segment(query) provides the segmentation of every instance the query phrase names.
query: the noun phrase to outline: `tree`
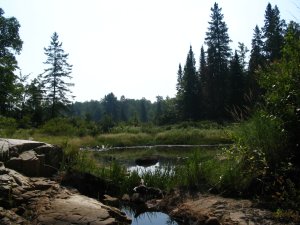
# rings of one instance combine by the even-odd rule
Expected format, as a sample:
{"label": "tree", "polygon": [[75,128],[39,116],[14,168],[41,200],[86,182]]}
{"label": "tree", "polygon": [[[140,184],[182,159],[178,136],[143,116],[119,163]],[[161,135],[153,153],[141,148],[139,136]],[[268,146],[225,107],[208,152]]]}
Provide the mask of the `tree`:
{"label": "tree", "polygon": [[105,95],[104,100],[103,98],[102,102],[104,109],[104,114],[111,117],[111,119],[115,122],[119,120],[119,106],[117,98],[113,93],[109,93],[108,95]]}
{"label": "tree", "polygon": [[247,68],[247,63],[246,58],[247,60],[247,54],[249,51],[247,47],[244,43],[238,42],[238,46],[237,55],[238,53],[239,60],[241,64],[243,72],[246,72]]}
{"label": "tree", "polygon": [[265,62],[265,58],[263,54],[264,44],[263,40],[262,39],[262,35],[261,31],[257,25],[256,25],[254,29],[254,32],[252,40],[251,45],[250,57],[248,70],[251,75],[255,74],[257,70],[263,66]]}
{"label": "tree", "polygon": [[265,109],[270,117],[282,120],[283,127],[282,131],[287,134],[288,138],[285,151],[288,155],[285,159],[294,158],[294,163],[300,166],[300,142],[299,138],[300,130],[300,69],[300,25],[292,21],[289,25],[284,39],[285,43],[282,50],[282,59],[275,63],[271,64],[269,68],[261,72],[260,77],[260,83],[265,90],[264,98],[266,105]]}
{"label": "tree", "polygon": [[183,73],[182,80],[182,92],[177,94],[179,94],[179,97],[178,102],[180,109],[181,113],[184,120],[196,120],[199,118],[200,108],[200,100],[199,95],[200,97],[199,81],[198,76],[195,65],[196,64],[194,54],[192,50],[192,46],[190,46],[190,49],[187,56],[186,62]]}
{"label": "tree", "polygon": [[161,122],[161,120],[163,112],[163,102],[164,100],[162,96],[156,96],[156,107],[155,112],[154,121],[156,124],[160,124]]}
{"label": "tree", "polygon": [[177,74],[177,80],[176,89],[178,94],[181,94],[182,92],[183,84],[182,79],[183,81],[183,73],[181,64],[179,64],[179,66]]}
{"label": "tree", "polygon": [[13,17],[7,18],[4,17],[4,11],[0,7],[0,115],[8,116],[10,112],[14,106],[15,100],[15,85],[17,77],[14,72],[17,68],[17,61],[14,54],[20,54],[21,49],[23,43],[19,35],[19,31],[20,25],[16,18]]}
{"label": "tree", "polygon": [[228,29],[226,24],[223,20],[224,16],[221,12],[222,8],[220,8],[216,2],[213,8],[211,8],[211,20],[209,23],[208,32],[207,30],[206,35],[205,42],[207,46],[207,69],[206,84],[205,82],[207,93],[207,101],[211,104],[207,105],[208,109],[208,115],[210,115],[210,119],[222,119],[225,113],[226,93],[226,81],[228,73],[228,64],[231,53],[231,50],[229,46],[230,40],[228,33]]}
{"label": "tree", "polygon": [[148,122],[148,118],[146,106],[147,100],[145,98],[142,98],[141,102],[140,100],[140,120],[143,124],[144,123]]}
{"label": "tree", "polygon": [[26,90],[26,98],[27,98],[25,106],[26,107],[26,111],[29,115],[31,119],[32,124],[36,127],[42,123],[43,121],[43,111],[44,113],[43,106],[44,108],[43,101],[45,92],[44,89],[44,85],[42,81],[40,76],[38,77],[33,79],[29,85],[27,85]]}
{"label": "tree", "polygon": [[229,104],[230,110],[239,109],[240,109],[243,104],[244,100],[245,86],[245,79],[244,72],[243,67],[244,69],[243,62],[242,63],[241,60],[237,51],[235,51],[235,53],[230,62],[229,77],[230,87],[230,91]]}
{"label": "tree", "polygon": [[200,78],[203,79],[206,74],[206,67],[207,67],[206,63],[205,52],[203,46],[201,46],[200,55],[199,65],[199,69],[198,73]]}
{"label": "tree", "polygon": [[69,95],[73,92],[68,88],[74,86],[74,84],[66,82],[66,79],[71,79],[72,66],[67,62],[69,54],[65,54],[64,50],[62,48],[62,43],[58,39],[58,35],[55,31],[53,35],[52,35],[50,44],[48,48],[44,48],[45,54],[47,57],[46,63],[45,61],[44,64],[49,65],[49,68],[45,69],[43,75],[43,82],[45,83],[45,87],[47,92],[47,100],[49,103],[51,111],[49,112],[51,113],[50,117],[53,118],[58,116],[67,109],[71,102],[69,99],[74,97]]}
{"label": "tree", "polygon": [[127,100],[123,94],[120,99],[120,117],[121,121],[127,122],[128,120],[128,104]]}
{"label": "tree", "polygon": [[262,39],[262,35],[261,31],[257,25],[256,25],[254,29],[254,32],[251,44],[250,58],[248,68],[249,77],[248,84],[252,97],[253,103],[256,102],[260,95],[261,91],[261,90],[258,84],[258,77],[257,77],[259,69],[263,68],[266,62],[266,60],[263,52],[264,50],[264,43]]}
{"label": "tree", "polygon": [[266,8],[265,15],[264,27],[262,28],[263,34],[263,38],[265,39],[264,46],[264,50],[266,58],[269,62],[272,62],[281,58],[281,50],[283,46],[284,42],[284,35],[285,21],[280,19],[280,13],[278,8],[276,5],[273,9],[272,6],[269,2]]}

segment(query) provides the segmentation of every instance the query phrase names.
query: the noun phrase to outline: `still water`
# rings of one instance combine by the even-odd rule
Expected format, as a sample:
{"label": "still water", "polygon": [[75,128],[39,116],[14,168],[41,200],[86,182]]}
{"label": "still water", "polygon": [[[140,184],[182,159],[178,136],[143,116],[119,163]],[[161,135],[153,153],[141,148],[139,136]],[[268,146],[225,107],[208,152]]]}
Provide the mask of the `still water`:
{"label": "still water", "polygon": [[132,225],[179,225],[176,221],[172,220],[167,214],[160,212],[146,212],[136,215],[135,215],[133,211],[126,209],[121,210],[124,211],[131,219],[132,217]]}

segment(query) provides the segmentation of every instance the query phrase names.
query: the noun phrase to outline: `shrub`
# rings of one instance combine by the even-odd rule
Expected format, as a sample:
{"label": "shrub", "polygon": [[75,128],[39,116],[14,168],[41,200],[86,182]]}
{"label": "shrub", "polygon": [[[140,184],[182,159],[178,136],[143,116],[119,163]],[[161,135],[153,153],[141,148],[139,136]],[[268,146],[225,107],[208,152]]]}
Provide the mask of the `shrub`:
{"label": "shrub", "polygon": [[4,117],[0,116],[0,134],[1,136],[11,138],[16,131],[17,127],[17,123],[15,119],[14,118]]}
{"label": "shrub", "polygon": [[45,134],[56,136],[74,136],[76,133],[76,129],[72,123],[66,118],[54,118],[45,123],[41,128],[41,132]]}

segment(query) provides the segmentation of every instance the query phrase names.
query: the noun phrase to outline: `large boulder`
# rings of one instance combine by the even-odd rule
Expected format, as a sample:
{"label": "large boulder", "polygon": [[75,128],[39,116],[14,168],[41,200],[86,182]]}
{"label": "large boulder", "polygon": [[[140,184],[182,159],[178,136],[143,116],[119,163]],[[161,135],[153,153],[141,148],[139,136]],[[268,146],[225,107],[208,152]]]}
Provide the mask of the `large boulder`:
{"label": "large boulder", "polygon": [[116,208],[107,206],[96,200],[82,195],[76,191],[60,186],[57,182],[44,178],[29,178],[13,170],[4,167],[4,163],[0,163],[0,224],[42,224],[46,225],[59,224],[97,224],[101,225],[118,224],[130,224],[131,220],[122,212]]}
{"label": "large boulder", "polygon": [[59,168],[62,161],[63,155],[62,149],[56,146],[50,145],[45,143],[25,140],[9,139],[0,139],[0,161],[3,161],[7,167],[13,169],[31,177],[36,176],[51,176],[56,173]]}

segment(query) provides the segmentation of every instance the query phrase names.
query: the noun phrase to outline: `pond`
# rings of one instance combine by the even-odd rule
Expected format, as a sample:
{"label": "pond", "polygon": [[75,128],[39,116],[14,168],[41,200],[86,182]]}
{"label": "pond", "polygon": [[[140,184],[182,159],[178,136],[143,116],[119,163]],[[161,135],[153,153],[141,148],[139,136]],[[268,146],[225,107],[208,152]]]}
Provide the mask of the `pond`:
{"label": "pond", "polygon": [[172,219],[169,215],[162,212],[148,212],[138,213],[138,214],[131,208],[126,207],[128,208],[123,207],[122,210],[122,211],[126,213],[126,215],[133,219],[131,225],[180,225],[176,221]]}

